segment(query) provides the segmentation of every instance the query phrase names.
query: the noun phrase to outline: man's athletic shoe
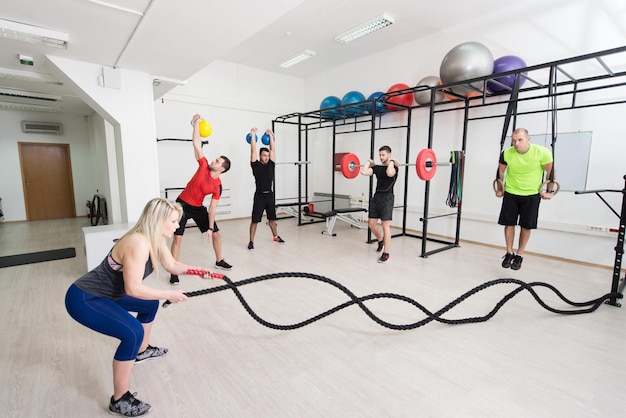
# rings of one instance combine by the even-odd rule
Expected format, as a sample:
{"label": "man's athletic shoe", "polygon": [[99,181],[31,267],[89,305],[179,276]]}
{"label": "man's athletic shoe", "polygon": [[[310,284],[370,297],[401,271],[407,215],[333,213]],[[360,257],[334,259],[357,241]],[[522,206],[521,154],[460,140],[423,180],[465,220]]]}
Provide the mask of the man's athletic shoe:
{"label": "man's athletic shoe", "polygon": [[513,260],[511,264],[511,269],[515,270],[519,270],[521,268],[522,260],[523,262],[523,257],[519,255],[515,255]]}
{"label": "man's athletic shoe", "polygon": [[381,252],[383,250],[384,246],[384,241],[378,241],[377,246],[376,252]]}
{"label": "man's athletic shoe", "polygon": [[384,263],[388,261],[389,259],[389,253],[383,252],[379,259],[378,260],[379,263]]}
{"label": "man's athletic shoe", "polygon": [[165,356],[169,350],[166,348],[161,348],[148,345],[146,349],[142,352],[137,355],[135,362],[135,364]]}
{"label": "man's athletic shoe", "polygon": [[170,278],[170,284],[174,285],[178,285],[179,283],[179,279],[178,275],[176,275],[172,274]]}
{"label": "man's athletic shoe", "polygon": [[253,241],[249,241],[247,248],[249,250],[254,250],[254,245]]}
{"label": "man's athletic shoe", "polygon": [[503,268],[507,268],[511,267],[511,265],[515,257],[515,254],[513,253],[509,253],[507,252],[503,257],[502,266]]}
{"label": "man's athletic shoe", "polygon": [[224,261],[226,260],[222,259],[221,261],[215,263],[216,267],[217,267],[224,270],[229,270],[233,267],[231,265]]}
{"label": "man's athletic shoe", "polygon": [[131,394],[128,390],[119,400],[115,401],[111,398],[109,408],[110,413],[128,417],[139,417],[148,414],[151,409],[151,405],[139,400],[135,398],[136,393]]}
{"label": "man's athletic shoe", "polygon": [[280,243],[278,244],[283,244],[286,242],[279,236],[277,236],[273,238],[273,242]]}

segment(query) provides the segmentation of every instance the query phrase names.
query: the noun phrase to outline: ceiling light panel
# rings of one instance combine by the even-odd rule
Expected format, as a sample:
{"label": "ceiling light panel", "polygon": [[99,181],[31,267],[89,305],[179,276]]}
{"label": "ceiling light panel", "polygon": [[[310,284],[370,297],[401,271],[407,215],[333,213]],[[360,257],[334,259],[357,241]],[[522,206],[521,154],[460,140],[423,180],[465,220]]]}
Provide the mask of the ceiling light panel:
{"label": "ceiling light panel", "polygon": [[316,55],[316,52],[311,50],[305,50],[301,52],[279,64],[279,67],[284,68],[288,68],[299,63],[308,59]]}
{"label": "ceiling light panel", "polygon": [[25,111],[32,111],[47,112],[56,113],[61,112],[61,109],[57,107],[53,107],[36,105],[20,104],[16,103],[4,102],[0,101],[0,110]]}
{"label": "ceiling light panel", "polygon": [[54,79],[52,75],[48,74],[31,72],[32,71],[17,70],[8,68],[0,67],[0,78],[15,80],[34,82],[57,85],[64,85],[61,81]]}
{"label": "ceiling light panel", "polygon": [[336,36],[335,41],[342,43],[348,43],[384,28],[394,23],[394,19],[387,14],[383,14],[378,16],[348,30]]}
{"label": "ceiling light panel", "polygon": [[66,49],[69,41],[69,36],[68,34],[39,27],[20,23],[8,20],[0,19],[0,37],[31,43],[44,45],[55,48]]}
{"label": "ceiling light panel", "polygon": [[100,0],[88,0],[89,2],[97,4],[102,6],[107,7],[121,11],[133,14],[140,16],[144,16],[143,12],[126,7],[111,3],[106,1]]}

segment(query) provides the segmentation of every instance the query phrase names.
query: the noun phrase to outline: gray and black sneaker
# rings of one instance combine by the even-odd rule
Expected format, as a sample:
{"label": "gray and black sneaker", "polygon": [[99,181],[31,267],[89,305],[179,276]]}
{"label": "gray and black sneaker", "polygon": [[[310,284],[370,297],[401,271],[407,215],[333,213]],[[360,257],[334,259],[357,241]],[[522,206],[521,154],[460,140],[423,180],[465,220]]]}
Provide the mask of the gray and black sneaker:
{"label": "gray and black sneaker", "polygon": [[174,285],[178,285],[179,283],[179,279],[178,275],[171,274],[170,280],[170,284]]}
{"label": "gray and black sneaker", "polygon": [[381,252],[383,250],[384,246],[384,241],[378,241],[377,243],[377,247],[376,252]]}
{"label": "gray and black sneaker", "polygon": [[131,394],[128,390],[119,400],[115,401],[111,398],[109,407],[109,411],[111,414],[115,414],[127,417],[136,417],[143,416],[149,413],[151,409],[151,405],[135,398],[136,393]]}
{"label": "gray and black sneaker", "polygon": [[511,269],[513,270],[517,270],[521,269],[522,261],[523,261],[523,257],[519,255],[515,255],[511,264]]}
{"label": "gray and black sneaker", "polygon": [[215,263],[216,267],[217,267],[224,270],[231,270],[232,268],[233,267],[229,264],[223,259],[220,261]]}
{"label": "gray and black sneaker", "polygon": [[511,267],[511,265],[515,257],[515,254],[513,253],[509,253],[507,252],[503,257],[502,266],[503,268],[507,268]]}
{"label": "gray and black sneaker", "polygon": [[135,361],[135,364],[165,356],[169,350],[166,348],[161,348],[155,347],[148,345],[146,349],[142,352],[138,354]]}

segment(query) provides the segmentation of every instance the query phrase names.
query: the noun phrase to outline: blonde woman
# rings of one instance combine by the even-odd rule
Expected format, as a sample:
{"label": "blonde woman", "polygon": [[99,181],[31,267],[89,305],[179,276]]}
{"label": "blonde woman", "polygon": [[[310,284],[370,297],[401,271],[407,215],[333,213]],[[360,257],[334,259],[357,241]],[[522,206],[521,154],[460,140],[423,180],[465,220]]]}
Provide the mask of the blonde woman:
{"label": "blonde woman", "polygon": [[[135,398],[129,390],[131,374],[134,364],[164,356],[168,350],[149,345],[150,333],[161,299],[176,303],[188,299],[182,290],[161,290],[143,284],[143,280],[154,271],[159,272],[159,265],[172,274],[187,274],[189,269],[205,270],[204,279],[211,278],[210,270],[191,266],[175,261],[168,248],[166,240],[171,237],[178,227],[182,212],[180,204],[156,197],[147,203],[136,225],[118,240],[101,264],[75,281],[67,291],[65,302],[68,313],[78,322],[98,332],[119,339],[120,343],[113,359],[113,383],[114,391],[109,407],[111,413],[130,417],[143,416],[151,410],[150,405]],[[129,312],[137,312],[135,316]]]}

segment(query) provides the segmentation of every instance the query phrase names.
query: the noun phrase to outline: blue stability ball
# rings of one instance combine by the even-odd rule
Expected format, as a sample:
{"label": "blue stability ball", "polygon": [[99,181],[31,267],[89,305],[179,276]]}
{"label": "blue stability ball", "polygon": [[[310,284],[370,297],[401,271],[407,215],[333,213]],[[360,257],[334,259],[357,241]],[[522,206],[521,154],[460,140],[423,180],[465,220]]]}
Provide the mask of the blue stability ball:
{"label": "blue stability ball", "polygon": [[320,105],[321,115],[323,118],[332,119],[341,118],[342,116],[340,110],[333,110],[325,111],[323,110],[339,106],[341,105],[341,99],[335,96],[328,96],[322,100]]}
{"label": "blue stability ball", "polygon": [[345,109],[346,116],[357,116],[366,113],[366,108],[363,104],[352,106],[348,106],[352,104],[365,101],[365,96],[361,92],[357,91],[350,91],[344,95],[341,101],[341,105],[347,106]]}
{"label": "blue stability ball", "polygon": [[[368,104],[366,107],[368,112],[372,112],[372,107],[374,106],[376,110],[376,113],[384,113],[387,109],[385,104],[384,101],[376,101],[373,105],[373,106]],[[367,100],[375,100],[384,95],[384,92],[380,91],[378,91],[371,94],[370,95]]]}
{"label": "blue stability ball", "polygon": [[[455,47],[446,54],[440,66],[440,77],[443,84],[445,84],[491,75],[493,71],[494,63],[493,55],[486,46],[478,42],[466,42]],[[457,94],[469,96],[477,93],[483,86],[483,82],[476,82],[471,84],[455,86],[451,90]]]}
{"label": "blue stability ball", "polygon": [[265,145],[269,145],[270,143],[270,137],[268,133],[264,133],[262,136],[262,143]]}
{"label": "blue stability ball", "polygon": [[[251,138],[251,136],[249,132],[246,136],[246,140],[248,144],[250,144]],[[255,134],[255,142],[258,142],[258,135]]]}
{"label": "blue stability ball", "polygon": [[[504,72],[511,71],[527,67],[525,62],[519,57],[511,55],[498,58],[494,62],[493,74],[496,74]],[[508,76],[496,77],[494,80],[512,89],[515,81],[516,75],[506,75]],[[488,81],[487,86],[488,90],[493,93],[498,93],[510,90],[498,84]],[[520,78],[520,87],[524,84],[525,78]]]}

